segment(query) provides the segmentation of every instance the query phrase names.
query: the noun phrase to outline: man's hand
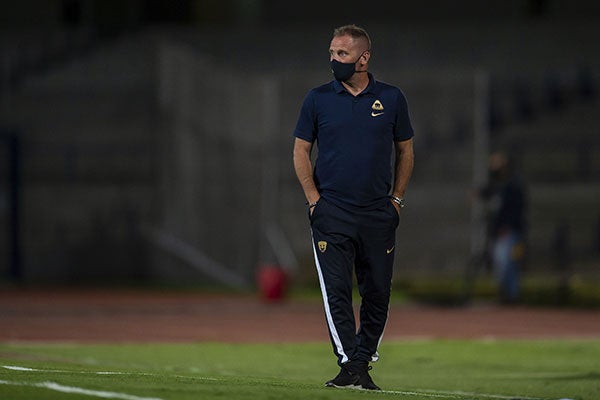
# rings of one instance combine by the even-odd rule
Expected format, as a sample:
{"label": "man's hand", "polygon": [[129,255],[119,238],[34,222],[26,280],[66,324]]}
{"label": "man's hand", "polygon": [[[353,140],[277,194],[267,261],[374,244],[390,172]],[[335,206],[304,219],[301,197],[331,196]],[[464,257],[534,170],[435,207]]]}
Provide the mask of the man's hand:
{"label": "man's hand", "polygon": [[319,202],[321,196],[320,195],[315,199],[317,200],[311,201],[309,199],[309,213],[312,217],[313,212],[316,207],[318,202]]}
{"label": "man's hand", "polygon": [[398,205],[395,201],[391,200],[390,201],[396,210],[396,212],[397,212],[399,216],[401,212],[401,208],[400,205]]}

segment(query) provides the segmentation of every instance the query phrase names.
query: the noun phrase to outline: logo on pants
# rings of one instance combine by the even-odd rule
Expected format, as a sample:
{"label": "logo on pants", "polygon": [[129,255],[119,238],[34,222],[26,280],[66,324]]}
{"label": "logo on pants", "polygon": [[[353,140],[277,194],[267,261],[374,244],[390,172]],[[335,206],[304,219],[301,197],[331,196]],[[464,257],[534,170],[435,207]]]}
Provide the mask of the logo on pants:
{"label": "logo on pants", "polygon": [[325,241],[319,241],[318,243],[318,247],[321,252],[325,252],[327,247],[327,242]]}

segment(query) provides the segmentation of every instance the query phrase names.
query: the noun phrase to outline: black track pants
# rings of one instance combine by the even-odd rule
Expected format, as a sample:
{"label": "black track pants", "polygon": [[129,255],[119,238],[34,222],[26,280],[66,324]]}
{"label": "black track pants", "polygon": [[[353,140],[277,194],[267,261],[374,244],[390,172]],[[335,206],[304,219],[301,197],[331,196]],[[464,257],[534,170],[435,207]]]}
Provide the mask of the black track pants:
{"label": "black track pants", "polygon": [[[395,231],[399,221],[399,217],[395,208],[390,202],[378,209],[358,213],[345,210],[321,197],[310,218],[315,260],[324,303],[326,317],[332,345],[340,365],[350,360],[377,361],[379,356],[377,350],[383,334],[388,315],[395,245]],[[360,324],[357,332],[352,303],[353,268],[355,272],[362,301],[360,308]]]}

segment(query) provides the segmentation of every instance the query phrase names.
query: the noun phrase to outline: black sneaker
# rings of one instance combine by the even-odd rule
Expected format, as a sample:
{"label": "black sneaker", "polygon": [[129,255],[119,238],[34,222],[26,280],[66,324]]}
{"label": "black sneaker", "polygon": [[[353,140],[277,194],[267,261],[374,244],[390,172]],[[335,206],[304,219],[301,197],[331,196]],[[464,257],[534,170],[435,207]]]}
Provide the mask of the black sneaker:
{"label": "black sneaker", "polygon": [[346,388],[369,390],[381,390],[373,381],[368,371],[369,371],[373,368],[367,364],[369,362],[359,361],[352,361],[343,365],[339,374],[334,378],[324,384],[329,387]]}
{"label": "black sneaker", "polygon": [[371,366],[367,366],[359,375],[360,377],[358,382],[361,388],[365,390],[376,390],[378,391],[382,389],[376,385],[373,381],[368,371],[369,371],[373,368]]}
{"label": "black sneaker", "polygon": [[338,375],[324,384],[328,387],[347,388],[351,388],[356,389],[360,388],[359,381],[361,376],[357,374],[350,371],[349,366],[350,363],[345,363],[347,364],[342,365],[341,369]]}

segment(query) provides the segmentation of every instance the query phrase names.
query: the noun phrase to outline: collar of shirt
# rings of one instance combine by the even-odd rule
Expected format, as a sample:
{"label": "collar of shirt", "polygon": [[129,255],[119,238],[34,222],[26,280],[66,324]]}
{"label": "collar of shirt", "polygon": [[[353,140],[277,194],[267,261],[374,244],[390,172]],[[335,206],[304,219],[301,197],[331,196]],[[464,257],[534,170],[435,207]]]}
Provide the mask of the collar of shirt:
{"label": "collar of shirt", "polygon": [[[370,72],[367,72],[369,79],[369,83],[367,86],[359,95],[364,94],[371,92],[374,92],[374,88],[376,82],[373,76]],[[346,88],[342,85],[342,83],[336,80],[333,80],[333,84],[335,91],[339,94],[343,92],[347,92]]]}

